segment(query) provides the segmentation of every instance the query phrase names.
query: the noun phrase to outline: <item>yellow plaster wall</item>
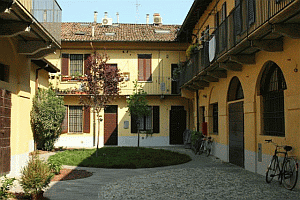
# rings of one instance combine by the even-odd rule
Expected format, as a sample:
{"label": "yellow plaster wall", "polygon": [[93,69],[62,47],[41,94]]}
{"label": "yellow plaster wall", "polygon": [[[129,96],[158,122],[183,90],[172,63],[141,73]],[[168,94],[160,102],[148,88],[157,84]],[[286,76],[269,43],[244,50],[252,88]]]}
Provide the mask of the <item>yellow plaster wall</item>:
{"label": "yellow plaster wall", "polygon": [[[245,149],[251,151],[257,151],[257,143],[261,143],[263,146],[263,154],[273,154],[274,146],[270,144],[265,144],[265,139],[270,139],[279,144],[287,144],[294,147],[292,154],[300,158],[300,143],[299,139],[300,129],[300,124],[299,120],[300,112],[300,96],[299,92],[300,78],[300,73],[297,69],[300,62],[299,52],[295,53],[295,49],[300,49],[300,41],[294,39],[284,38],[284,51],[280,52],[267,52],[261,51],[256,54],[256,63],[252,65],[243,65],[243,70],[240,72],[228,71],[227,78],[219,79],[219,82],[215,83],[210,83],[210,86],[199,92],[199,106],[205,106],[205,114],[208,127],[211,127],[211,116],[209,110],[209,104],[216,102],[218,102],[219,108],[219,135],[212,135],[216,142],[226,145],[228,145],[229,130],[228,129],[228,110],[227,93],[231,79],[235,76],[239,78],[244,92],[244,131]],[[280,67],[284,75],[287,85],[287,90],[284,91],[285,103],[285,137],[266,136],[262,135],[261,114],[261,98],[258,94],[260,80],[265,64],[269,61],[273,61]]]}

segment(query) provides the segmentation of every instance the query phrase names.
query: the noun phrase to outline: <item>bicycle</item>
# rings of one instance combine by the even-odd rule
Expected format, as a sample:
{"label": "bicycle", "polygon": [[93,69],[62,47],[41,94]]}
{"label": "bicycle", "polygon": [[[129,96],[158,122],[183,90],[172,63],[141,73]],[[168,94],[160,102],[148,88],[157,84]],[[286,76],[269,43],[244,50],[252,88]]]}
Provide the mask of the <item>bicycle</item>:
{"label": "bicycle", "polygon": [[209,135],[209,137],[205,136],[202,139],[202,140],[199,150],[199,154],[205,153],[207,157],[210,155],[212,147],[212,139]]}
{"label": "bicycle", "polygon": [[[268,143],[272,143],[276,148],[273,156],[271,160],[270,164],[267,169],[266,176],[266,182],[269,183],[272,181],[275,176],[278,176],[279,183],[284,185],[285,188],[291,190],[295,187],[297,182],[298,176],[298,164],[294,158],[288,156],[288,152],[292,150],[292,146],[287,146],[285,145],[281,146],[275,143],[270,140],[264,140]],[[278,154],[284,154],[283,160],[281,164],[279,160]],[[284,151],[279,151],[279,149],[284,149]]]}

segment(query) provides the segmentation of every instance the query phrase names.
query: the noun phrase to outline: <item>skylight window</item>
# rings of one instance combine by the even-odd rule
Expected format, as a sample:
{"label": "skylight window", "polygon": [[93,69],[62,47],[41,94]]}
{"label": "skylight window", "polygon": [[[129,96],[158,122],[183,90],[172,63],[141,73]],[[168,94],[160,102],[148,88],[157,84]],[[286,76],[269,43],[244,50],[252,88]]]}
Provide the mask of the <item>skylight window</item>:
{"label": "skylight window", "polygon": [[155,33],[162,34],[169,34],[170,32],[170,30],[155,30]]}
{"label": "skylight window", "polygon": [[117,34],[113,32],[109,32],[104,34],[106,35],[104,36],[115,36]]}
{"label": "skylight window", "polygon": [[86,33],[87,32],[79,31],[74,33],[76,34],[74,35],[85,35]]}

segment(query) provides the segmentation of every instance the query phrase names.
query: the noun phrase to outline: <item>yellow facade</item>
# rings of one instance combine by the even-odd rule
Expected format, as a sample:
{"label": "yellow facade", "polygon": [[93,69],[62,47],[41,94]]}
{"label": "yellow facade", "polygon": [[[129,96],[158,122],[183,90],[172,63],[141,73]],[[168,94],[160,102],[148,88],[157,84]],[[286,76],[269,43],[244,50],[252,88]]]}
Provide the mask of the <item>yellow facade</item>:
{"label": "yellow facade", "polygon": [[[259,7],[266,2],[256,1],[256,21],[246,29],[247,35],[243,32],[236,36],[236,46],[231,46],[231,38],[235,33],[228,31],[228,35],[223,35],[228,42],[225,50],[219,51],[217,57],[204,67],[200,66],[199,74],[194,74],[196,78],[191,77],[190,82],[186,82],[182,86],[184,96],[194,100],[193,110],[194,122],[190,129],[196,129],[198,118],[201,127],[203,113],[208,126],[208,134],[213,137],[214,145],[213,150],[213,154],[225,161],[235,163],[234,159],[230,158],[231,150],[230,143],[234,143],[231,141],[230,116],[230,107],[234,104],[243,103],[243,143],[241,143],[243,154],[240,159],[240,166],[254,172],[259,173],[264,175],[271,158],[274,153],[275,146],[264,141],[270,139],[274,142],[280,145],[290,145],[294,149],[288,154],[300,160],[299,121],[300,110],[299,97],[299,85],[300,83],[298,66],[300,62],[299,56],[300,40],[287,29],[283,32],[282,30],[278,30],[276,37],[270,38],[274,36],[269,24],[262,22],[269,17],[264,12],[264,7]],[[283,110],[284,136],[265,135],[264,112],[263,108],[265,103],[261,91],[265,81],[263,73],[267,70],[270,63],[274,63],[281,69],[286,85],[286,90],[283,86]],[[193,33],[198,36],[198,42],[196,37],[191,36],[192,44],[197,42],[204,44],[199,39],[203,31],[205,31],[207,26],[212,28],[209,32],[209,38],[213,37],[219,27],[215,27],[215,14],[222,11],[222,5],[226,2],[227,9],[226,14],[229,31],[236,25],[230,20],[237,6],[233,0],[223,1],[208,1],[208,5],[193,28]],[[275,10],[280,7],[270,7],[270,12],[276,13],[268,19],[274,23],[284,23],[283,17],[291,14],[289,9],[299,9],[299,4],[295,1],[288,1],[293,5],[289,7],[288,2],[280,3],[282,10]],[[233,79],[238,79],[241,85],[243,92],[243,97],[229,102],[230,84]],[[254,44],[260,36],[260,40],[274,43],[282,40],[282,43],[278,43],[269,49],[264,46],[261,46],[251,53],[249,53],[255,46]],[[217,109],[218,133],[213,133],[214,123],[214,119],[212,105],[217,103]],[[215,79],[208,81],[209,85],[198,86],[203,83],[198,80],[205,80],[211,74]],[[200,117],[197,118],[197,102],[198,100],[199,110],[204,109],[204,113],[199,112]],[[224,73],[224,76],[217,77],[215,71]],[[249,60],[238,60],[234,59],[239,56]],[[244,11],[248,11],[243,9],[243,18],[247,17]],[[197,90],[199,98],[196,98]],[[221,45],[220,39],[217,43]],[[259,22],[263,25],[258,26]],[[276,126],[275,123],[270,126]]]}

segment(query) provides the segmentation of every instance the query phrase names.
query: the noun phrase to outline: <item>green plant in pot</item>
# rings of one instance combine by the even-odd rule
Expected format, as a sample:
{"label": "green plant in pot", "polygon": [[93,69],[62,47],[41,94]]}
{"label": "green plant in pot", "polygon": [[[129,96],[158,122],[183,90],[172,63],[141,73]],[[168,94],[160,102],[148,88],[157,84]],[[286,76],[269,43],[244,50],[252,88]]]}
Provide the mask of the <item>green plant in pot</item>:
{"label": "green plant in pot", "polygon": [[45,189],[49,186],[50,182],[54,175],[51,171],[51,170],[48,164],[44,161],[40,159],[37,153],[34,153],[30,159],[27,166],[25,166],[22,170],[20,183],[25,193],[26,194],[30,196],[33,200],[43,199],[44,188]]}

